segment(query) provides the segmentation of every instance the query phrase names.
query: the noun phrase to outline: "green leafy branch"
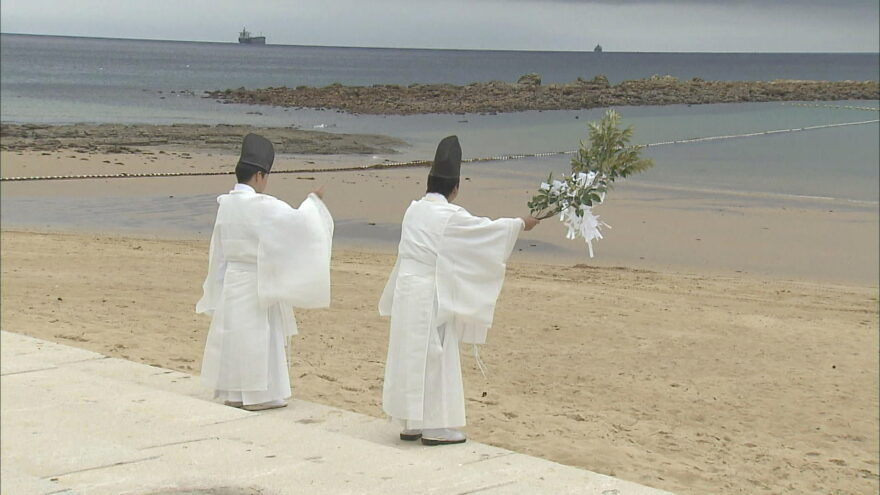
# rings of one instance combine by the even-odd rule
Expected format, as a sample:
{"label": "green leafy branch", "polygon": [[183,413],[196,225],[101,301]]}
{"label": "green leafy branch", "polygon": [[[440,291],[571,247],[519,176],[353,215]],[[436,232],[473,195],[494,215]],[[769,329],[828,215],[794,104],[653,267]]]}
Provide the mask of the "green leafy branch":
{"label": "green leafy branch", "polygon": [[579,218],[583,213],[583,207],[592,207],[603,202],[608,189],[612,187],[615,180],[645,171],[653,165],[653,160],[641,157],[642,146],[630,145],[633,132],[632,126],[620,129],[620,116],[615,110],[608,110],[600,121],[588,123],[588,143],[581,141],[579,149],[571,161],[571,175],[563,176],[561,180],[554,180],[551,173],[528,204],[532,215],[540,219],[545,219],[572,208]]}

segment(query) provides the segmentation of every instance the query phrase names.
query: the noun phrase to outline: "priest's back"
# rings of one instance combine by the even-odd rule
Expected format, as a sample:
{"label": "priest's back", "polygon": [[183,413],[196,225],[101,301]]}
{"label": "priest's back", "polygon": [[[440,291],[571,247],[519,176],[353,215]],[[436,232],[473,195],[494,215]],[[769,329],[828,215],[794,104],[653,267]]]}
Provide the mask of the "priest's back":
{"label": "priest's back", "polygon": [[[459,342],[480,344],[485,341],[487,330],[491,325],[496,300],[502,284],[506,260],[523,225],[522,220],[509,218],[494,220],[473,216],[462,207],[449,203],[443,195],[430,193],[423,198],[412,203],[404,215],[397,261],[380,300],[380,314],[391,316],[391,331],[382,406],[390,416],[427,428],[436,427],[460,426],[464,424],[464,404],[460,384],[441,394],[441,405],[425,408],[425,384],[433,379],[426,375],[426,364],[431,358],[429,354],[435,346],[443,347],[443,354],[454,353],[452,370],[439,381],[460,383],[457,346]],[[437,410],[443,411],[441,418],[430,418]]]}

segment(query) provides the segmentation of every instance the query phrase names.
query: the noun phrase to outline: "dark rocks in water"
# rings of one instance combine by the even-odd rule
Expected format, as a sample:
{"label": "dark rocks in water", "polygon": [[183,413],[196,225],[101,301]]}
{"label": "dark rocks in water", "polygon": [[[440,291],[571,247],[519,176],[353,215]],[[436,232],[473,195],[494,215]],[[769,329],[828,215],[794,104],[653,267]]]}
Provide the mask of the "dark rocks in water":
{"label": "dark rocks in water", "polygon": [[[200,124],[149,125],[145,124],[126,125],[122,124],[79,124],[35,127],[28,124],[5,124],[0,124],[0,149],[7,151],[53,151],[67,149],[83,153],[96,152],[119,154],[154,154],[145,148],[220,150],[236,153],[240,149],[242,137],[250,132],[257,132],[271,140],[279,153],[326,154],[387,154],[396,152],[395,148],[407,145],[404,141],[387,136],[367,134],[348,134],[286,128],[220,124],[215,126]],[[181,158],[190,159],[189,153],[180,153]],[[157,149],[157,154],[167,154],[163,149]]]}
{"label": "dark rocks in water", "polygon": [[684,81],[669,75],[655,75],[645,79],[623,81],[613,86],[605,75],[598,75],[590,79],[579,78],[571,83],[542,85],[541,76],[533,73],[520,77],[516,83],[497,81],[471,83],[463,86],[447,84],[376,85],[368,87],[354,87],[337,84],[322,88],[308,87],[223,90],[207,92],[208,97],[227,103],[270,105],[284,107],[340,110],[358,114],[377,114],[396,115],[446,113],[452,114],[555,110],[575,110],[613,106],[726,103],[746,102],[862,100],[880,100],[880,86],[877,81],[811,81],[789,80],[761,81],[706,81],[697,77]]}
{"label": "dark rocks in water", "polygon": [[529,73],[523,75],[517,80],[517,84],[521,85],[534,86],[539,86],[543,83],[540,75],[536,73]]}
{"label": "dark rocks in water", "polygon": [[598,75],[589,80],[586,80],[580,77],[578,77],[575,83],[582,86],[591,86],[604,89],[610,87],[610,83],[607,77],[603,74]]}

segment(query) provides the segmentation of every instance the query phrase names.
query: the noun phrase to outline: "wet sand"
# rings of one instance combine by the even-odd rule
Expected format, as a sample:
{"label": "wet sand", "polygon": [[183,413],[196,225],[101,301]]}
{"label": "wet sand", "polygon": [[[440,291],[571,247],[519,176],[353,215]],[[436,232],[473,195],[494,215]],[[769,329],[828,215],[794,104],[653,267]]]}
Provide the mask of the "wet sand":
{"label": "wet sand", "polygon": [[[553,218],[521,236],[513,259],[546,263],[586,263],[596,266],[622,266],[655,270],[728,275],[752,274],[764,277],[877,287],[879,267],[878,203],[657,186],[633,180],[619,183],[605,204],[595,210],[611,227],[595,245],[596,257],[591,259],[583,242],[564,240],[564,227]],[[125,232],[146,236],[205,238],[212,227],[216,204],[212,197],[230,189],[234,180],[229,174],[236,155],[191,151],[185,159],[171,149],[158,160],[136,155],[23,152],[0,152],[1,176],[161,172],[180,170],[225,173],[218,176],[60,181],[4,182],[0,186],[4,226],[20,229]],[[327,202],[337,221],[337,246],[358,249],[366,246],[393,251],[399,238],[399,222],[408,203],[424,194],[426,167],[334,173],[278,174],[271,176],[268,192],[295,205],[312,189],[323,183],[328,189]],[[476,214],[494,217],[527,215],[526,202],[544,176],[542,171],[526,172],[507,162],[466,164],[458,203]],[[371,164],[373,157],[337,156],[325,161],[315,156],[281,156],[276,159],[275,170],[287,170]]]}

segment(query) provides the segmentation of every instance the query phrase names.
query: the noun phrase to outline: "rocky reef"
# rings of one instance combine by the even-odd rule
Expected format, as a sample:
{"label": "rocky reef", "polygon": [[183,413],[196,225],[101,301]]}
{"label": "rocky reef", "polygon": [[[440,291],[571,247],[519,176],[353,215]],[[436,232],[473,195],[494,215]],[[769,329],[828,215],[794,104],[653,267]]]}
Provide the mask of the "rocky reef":
{"label": "rocky reef", "polygon": [[615,106],[727,103],[748,102],[860,100],[880,100],[880,84],[876,81],[814,81],[792,80],[757,81],[706,81],[702,79],[680,80],[671,76],[654,76],[644,79],[624,81],[613,86],[604,75],[563,84],[542,84],[541,75],[532,73],[521,76],[516,84],[498,81],[472,83],[467,85],[435,84],[344,86],[338,83],[323,87],[273,87],[258,89],[239,88],[205,92],[204,98],[214,98],[217,102],[304,108],[330,109],[362,114],[484,113],[536,110],[571,110]]}
{"label": "rocky reef", "polygon": [[182,124],[164,125],[84,124],[62,125],[27,124],[1,124],[0,129],[0,151],[43,151],[70,150],[87,153],[139,153],[149,149],[214,150],[237,153],[240,148],[242,136],[250,132],[256,132],[265,136],[273,142],[277,153],[316,154],[359,154],[396,153],[395,149],[407,145],[403,140],[381,135],[332,133],[292,128],[255,127],[239,125],[224,125]]}

